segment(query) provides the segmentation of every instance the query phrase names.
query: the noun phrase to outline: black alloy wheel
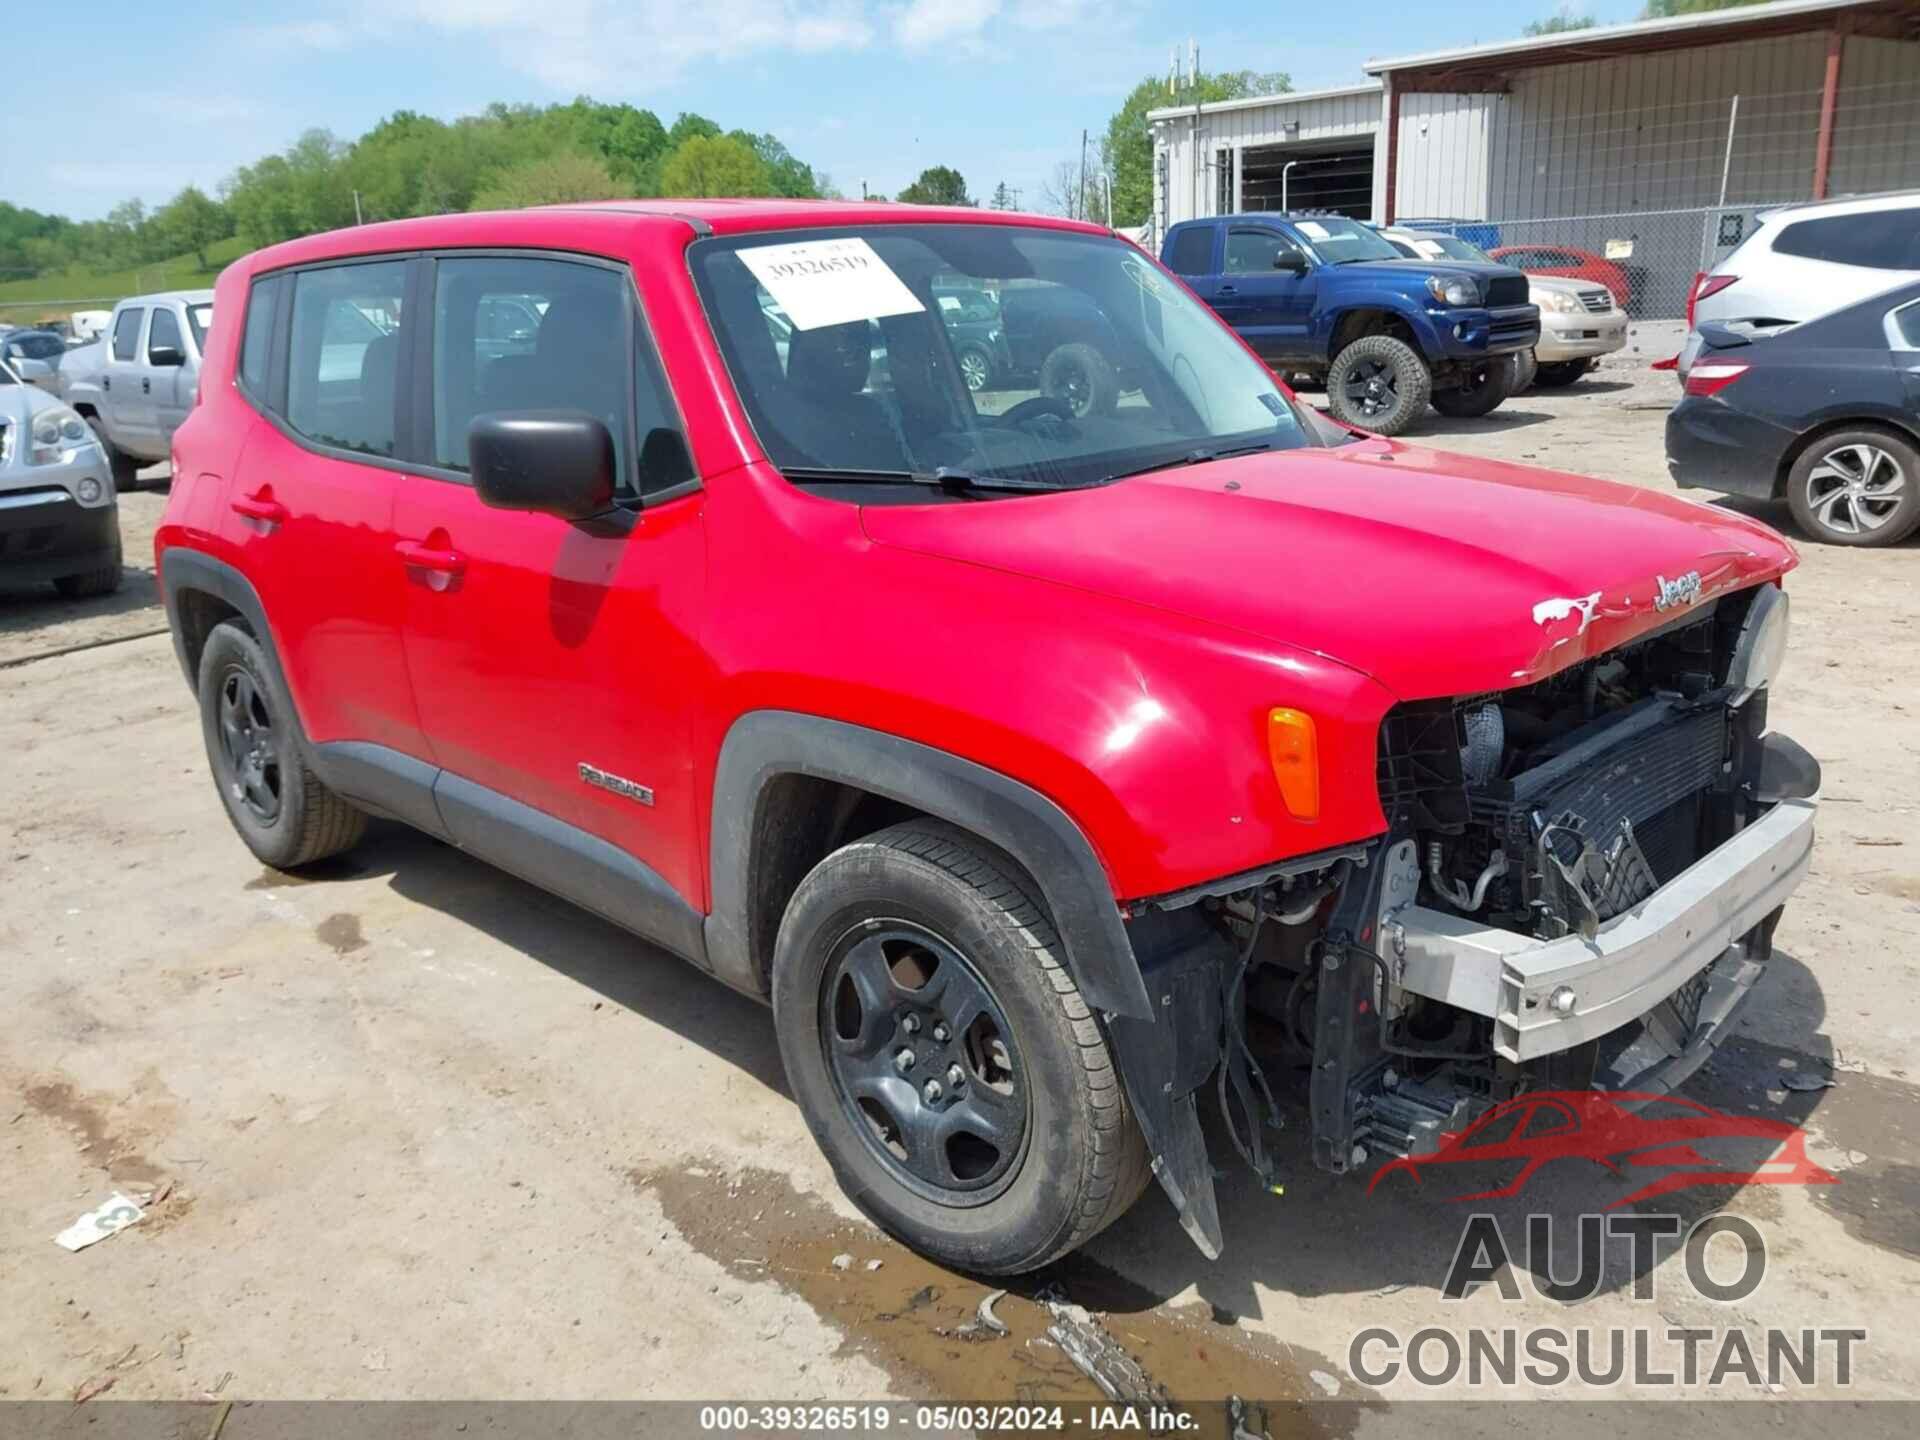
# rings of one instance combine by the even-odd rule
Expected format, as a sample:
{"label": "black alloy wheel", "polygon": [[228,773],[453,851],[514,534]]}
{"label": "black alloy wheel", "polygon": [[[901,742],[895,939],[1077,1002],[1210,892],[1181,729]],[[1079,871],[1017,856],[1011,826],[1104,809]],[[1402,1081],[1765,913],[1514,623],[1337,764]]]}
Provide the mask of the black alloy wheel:
{"label": "black alloy wheel", "polygon": [[949,942],[922,926],[899,920],[867,921],[843,935],[825,972],[820,1001],[820,1037],[835,1090],[869,1149],[900,1183],[923,1197],[952,1207],[982,1204],[1000,1193],[1013,1180],[1028,1137],[1029,1095],[1019,1049],[1006,1013],[980,972]]}
{"label": "black alloy wheel", "polygon": [[218,715],[220,748],[226,771],[220,779],[234,798],[264,825],[272,825],[279,817],[282,795],[282,738],[265,697],[245,668],[234,664],[220,678]]}

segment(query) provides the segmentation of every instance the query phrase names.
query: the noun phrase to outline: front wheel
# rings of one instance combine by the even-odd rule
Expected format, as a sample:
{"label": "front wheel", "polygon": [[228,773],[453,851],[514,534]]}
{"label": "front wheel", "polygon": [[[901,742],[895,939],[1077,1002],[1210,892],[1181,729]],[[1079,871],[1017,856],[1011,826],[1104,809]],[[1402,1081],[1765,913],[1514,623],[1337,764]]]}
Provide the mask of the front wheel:
{"label": "front wheel", "polygon": [[1890,431],[1861,427],[1836,431],[1819,439],[1798,457],[1787,479],[1786,494],[1795,521],[1812,537],[1828,543],[1866,548],[1895,544],[1920,526],[1920,451]]}
{"label": "front wheel", "polygon": [[1039,388],[1044,395],[1062,400],[1070,406],[1075,419],[1084,419],[1091,415],[1108,415],[1115,409],[1119,395],[1119,382],[1113,367],[1098,349],[1084,343],[1074,342],[1058,346],[1046,357],[1039,374]]}
{"label": "front wheel", "polygon": [[958,355],[958,363],[961,374],[968,391],[976,393],[985,390],[993,380],[994,369],[991,358],[985,348],[970,344],[961,348]]}
{"label": "front wheel", "polygon": [[1008,1274],[1032,1270],[1080,1246],[1131,1206],[1148,1179],[1146,1147],[1129,1109],[1103,1032],[1064,966],[1059,936],[1024,875],[1003,854],[944,823],[912,820],[847,845],[817,865],[794,894],[778,931],[773,968],[773,1008],[786,1074],[801,1111],[848,1197],[881,1227],[938,1262],[972,1272]]}
{"label": "front wheel", "polygon": [[1339,421],[1383,435],[1396,435],[1415,421],[1426,408],[1431,390],[1431,376],[1423,360],[1409,345],[1389,335],[1363,335],[1340,351],[1328,370],[1326,386],[1330,409]]}
{"label": "front wheel", "polygon": [[1523,392],[1535,383],[1540,367],[1535,352],[1531,349],[1515,352],[1512,357],[1513,375],[1508,391],[1509,398]]}
{"label": "front wheel", "polygon": [[1540,364],[1534,383],[1541,387],[1562,388],[1573,385],[1586,375],[1594,362],[1589,358]]}
{"label": "front wheel", "polygon": [[1450,418],[1478,418],[1489,414],[1507,398],[1515,376],[1513,365],[1503,357],[1480,362],[1467,369],[1461,384],[1433,393],[1432,404],[1438,412]]}

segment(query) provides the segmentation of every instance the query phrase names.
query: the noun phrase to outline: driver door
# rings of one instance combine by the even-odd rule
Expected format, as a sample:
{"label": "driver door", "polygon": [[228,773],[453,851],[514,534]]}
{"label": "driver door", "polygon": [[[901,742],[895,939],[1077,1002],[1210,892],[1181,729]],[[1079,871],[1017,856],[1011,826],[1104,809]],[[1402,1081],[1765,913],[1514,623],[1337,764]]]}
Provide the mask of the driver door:
{"label": "driver door", "polygon": [[[1234,225],[1226,239],[1225,272],[1217,289],[1214,307],[1263,359],[1278,361],[1307,359],[1307,331],[1312,299],[1311,259],[1303,247],[1280,232],[1260,226]],[[1287,261],[1295,261],[1300,268],[1281,268]]]}

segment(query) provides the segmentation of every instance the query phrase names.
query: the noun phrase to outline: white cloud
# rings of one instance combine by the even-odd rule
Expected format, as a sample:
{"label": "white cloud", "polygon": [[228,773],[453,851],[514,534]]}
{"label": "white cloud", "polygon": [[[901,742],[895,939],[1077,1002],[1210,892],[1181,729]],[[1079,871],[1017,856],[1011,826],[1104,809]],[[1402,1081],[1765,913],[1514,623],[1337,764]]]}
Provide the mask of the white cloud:
{"label": "white cloud", "polygon": [[978,37],[1000,10],[1000,0],[912,0],[892,18],[895,41],[908,50],[924,50],[936,45],[970,41]]}

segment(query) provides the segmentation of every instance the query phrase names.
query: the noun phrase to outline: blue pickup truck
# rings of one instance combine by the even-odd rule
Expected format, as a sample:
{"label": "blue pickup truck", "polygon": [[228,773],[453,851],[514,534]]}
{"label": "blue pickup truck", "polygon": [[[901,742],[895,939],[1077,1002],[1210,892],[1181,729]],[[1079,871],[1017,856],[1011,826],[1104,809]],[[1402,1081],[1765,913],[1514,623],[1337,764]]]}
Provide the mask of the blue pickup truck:
{"label": "blue pickup truck", "polygon": [[1430,403],[1444,416],[1469,417],[1488,414],[1510,394],[1517,366],[1510,358],[1533,347],[1541,328],[1525,274],[1505,266],[1455,260],[1408,260],[1369,226],[1342,216],[1291,212],[1234,215],[1179,223],[1168,229],[1161,256],[1273,369],[1325,381],[1332,414],[1342,421],[1382,434],[1395,435],[1415,421]]}

